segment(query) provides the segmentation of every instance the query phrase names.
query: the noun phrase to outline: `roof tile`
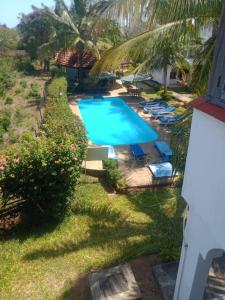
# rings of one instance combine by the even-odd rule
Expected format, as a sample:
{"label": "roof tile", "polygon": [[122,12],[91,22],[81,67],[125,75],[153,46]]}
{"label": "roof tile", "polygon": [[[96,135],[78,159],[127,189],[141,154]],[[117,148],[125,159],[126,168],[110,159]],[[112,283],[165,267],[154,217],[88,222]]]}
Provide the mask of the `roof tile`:
{"label": "roof tile", "polygon": [[208,102],[202,97],[201,97],[194,100],[189,104],[190,106],[199,110],[214,117],[215,118],[225,123],[225,109],[214,104]]}
{"label": "roof tile", "polygon": [[79,56],[77,51],[73,50],[69,50],[57,52],[55,55],[55,60],[57,64],[68,67],[73,68],[92,68],[96,60],[89,49],[84,49],[80,56]]}

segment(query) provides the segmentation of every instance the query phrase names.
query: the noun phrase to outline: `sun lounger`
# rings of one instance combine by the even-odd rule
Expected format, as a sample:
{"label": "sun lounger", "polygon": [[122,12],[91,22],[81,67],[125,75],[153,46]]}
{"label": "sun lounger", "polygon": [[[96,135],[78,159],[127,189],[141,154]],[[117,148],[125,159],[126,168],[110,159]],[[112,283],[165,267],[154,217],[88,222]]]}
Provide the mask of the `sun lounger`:
{"label": "sun lounger", "polygon": [[140,145],[136,144],[132,145],[130,145],[130,151],[134,158],[137,159],[143,159],[147,155],[141,147]]}
{"label": "sun lounger", "polygon": [[152,117],[156,118],[169,114],[171,114],[176,108],[172,106],[170,106],[166,108],[162,110],[163,109],[161,109],[157,111],[152,111],[151,114]]}
{"label": "sun lounger", "polygon": [[163,160],[163,162],[170,162],[171,160],[171,158],[173,154],[172,150],[168,144],[167,142],[163,141],[156,141],[154,144],[156,148],[159,152]]}
{"label": "sun lounger", "polygon": [[170,125],[180,121],[185,117],[182,115],[176,115],[178,116],[173,116],[161,117],[159,120],[161,125]]}
{"label": "sun lounger", "polygon": [[145,112],[150,112],[155,111],[162,110],[166,108],[167,108],[168,105],[165,103],[163,102],[159,102],[161,103],[157,103],[156,105],[151,105],[149,106],[147,105],[143,108]]}
{"label": "sun lounger", "polygon": [[172,164],[168,162],[162,162],[164,163],[150,164],[146,166],[151,170],[151,171],[154,177],[156,178],[171,177],[173,175],[173,171]]}
{"label": "sun lounger", "polygon": [[140,108],[144,108],[145,106],[158,105],[156,104],[161,102],[161,100],[159,99],[154,99],[152,100],[139,102],[138,104]]}

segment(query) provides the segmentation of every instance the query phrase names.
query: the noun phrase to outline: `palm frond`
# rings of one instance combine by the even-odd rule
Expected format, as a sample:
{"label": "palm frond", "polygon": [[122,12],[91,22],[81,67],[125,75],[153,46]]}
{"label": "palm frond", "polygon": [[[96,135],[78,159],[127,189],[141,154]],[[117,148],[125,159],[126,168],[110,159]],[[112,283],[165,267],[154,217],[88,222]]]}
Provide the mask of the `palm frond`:
{"label": "palm frond", "polygon": [[215,43],[216,37],[214,34],[209,40],[202,45],[199,46],[194,61],[194,71],[192,75],[192,80],[191,84],[192,88],[196,91],[196,93],[200,95],[204,95],[206,93],[208,85],[209,77],[213,59],[213,54]]}
{"label": "palm frond", "polygon": [[79,31],[74,21],[67,8],[61,10],[57,10],[57,12],[60,14],[57,14],[51,11],[49,8],[45,6],[45,14],[51,19],[59,24],[61,24],[70,28],[74,31],[74,33],[78,35],[79,33]]}
{"label": "palm frond", "polygon": [[145,9],[146,11],[146,3],[150,0],[134,0],[136,1],[130,0],[105,0],[97,2],[94,6],[93,4],[90,14],[95,15],[103,16],[106,18],[114,19],[115,20],[119,23],[124,26],[128,26],[132,23],[139,21],[143,20],[142,19],[146,14]]}
{"label": "palm frond", "polygon": [[111,70],[116,68],[123,60],[130,59],[134,62],[142,63],[140,62],[145,60],[149,57],[154,57],[155,53],[161,52],[168,41],[172,41],[172,43],[178,47],[186,42],[187,38],[190,41],[194,36],[198,37],[199,33],[194,23],[194,26],[191,20],[186,20],[186,22],[174,22],[163,25],[159,27],[154,30],[146,32],[128,40],[125,42],[107,51],[99,62],[93,67],[91,74],[95,75],[95,74],[99,73],[104,70]]}
{"label": "palm frond", "polygon": [[[169,6],[167,7],[168,11],[167,15],[164,16],[165,23],[166,22],[170,21],[168,22],[179,20],[183,20],[189,18],[203,17],[208,18],[218,18],[220,14],[222,8],[223,2],[222,0],[171,0],[168,2]],[[160,8],[158,11],[160,12]]]}

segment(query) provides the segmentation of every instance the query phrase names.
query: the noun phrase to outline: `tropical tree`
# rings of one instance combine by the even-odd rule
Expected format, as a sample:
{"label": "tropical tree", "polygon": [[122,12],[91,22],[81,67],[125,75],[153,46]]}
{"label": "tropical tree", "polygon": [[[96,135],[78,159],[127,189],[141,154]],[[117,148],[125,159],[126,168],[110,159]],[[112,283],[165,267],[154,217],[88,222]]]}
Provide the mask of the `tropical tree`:
{"label": "tropical tree", "polygon": [[49,67],[49,58],[52,56],[52,52],[42,57],[39,52],[40,47],[44,44],[49,42],[54,35],[55,30],[54,26],[45,13],[45,10],[33,6],[33,11],[26,15],[22,14],[20,18],[20,22],[18,28],[21,34],[21,42],[22,46],[27,52],[30,55],[31,59],[39,59],[44,62],[44,70],[48,71]]}
{"label": "tropical tree", "polygon": [[[94,10],[92,4],[93,1],[87,0],[73,0],[70,9],[66,6],[63,0],[56,0],[54,12],[47,7],[44,6],[45,14],[54,25],[55,29],[54,35],[52,36],[51,40],[43,44],[39,49],[39,54],[43,56],[49,52],[61,49],[67,49],[71,48],[76,50],[80,55],[85,48],[90,49],[97,60],[100,59],[100,52],[113,46],[118,41],[115,39],[121,39],[121,33],[116,23],[109,19],[107,22],[99,17],[98,18],[93,14]],[[110,30],[113,30],[113,35],[110,35]]]}
{"label": "tropical tree", "polygon": [[[135,1],[125,0],[108,0],[99,5],[99,12],[106,16],[111,12],[117,15],[118,19],[124,16],[125,20],[129,21],[134,12],[140,19],[144,19],[149,25],[149,29],[140,35],[135,36],[118,46],[110,50],[103,58],[95,68],[95,73],[105,69],[115,68],[125,57],[128,58],[138,57],[143,51],[143,49],[147,49],[148,53],[152,53],[156,52],[156,44],[159,52],[165,49],[165,45],[164,41],[170,40],[178,49],[196,45],[195,46],[198,50],[198,56],[194,57],[194,65],[197,71],[193,73],[198,74],[197,82],[194,75],[195,85],[198,85],[198,90],[202,92],[201,86],[205,87],[208,80],[209,71],[212,60],[212,54],[218,26],[220,14],[223,2],[222,0],[217,0],[213,1],[209,0],[169,0],[139,0]],[[212,28],[212,35],[203,41],[202,37],[202,28]],[[204,59],[198,60],[204,54]],[[128,3],[130,7],[128,10]]]}

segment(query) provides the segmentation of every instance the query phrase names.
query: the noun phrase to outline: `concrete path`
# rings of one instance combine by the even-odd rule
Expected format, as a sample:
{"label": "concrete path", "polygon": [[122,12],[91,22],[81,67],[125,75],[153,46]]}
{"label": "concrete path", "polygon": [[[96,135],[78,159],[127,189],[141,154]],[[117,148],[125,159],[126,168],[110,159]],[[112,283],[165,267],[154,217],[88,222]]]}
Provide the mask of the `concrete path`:
{"label": "concrete path", "polygon": [[180,101],[186,104],[190,103],[193,99],[193,95],[191,94],[183,94],[172,91],[171,91],[173,96],[176,100]]}

